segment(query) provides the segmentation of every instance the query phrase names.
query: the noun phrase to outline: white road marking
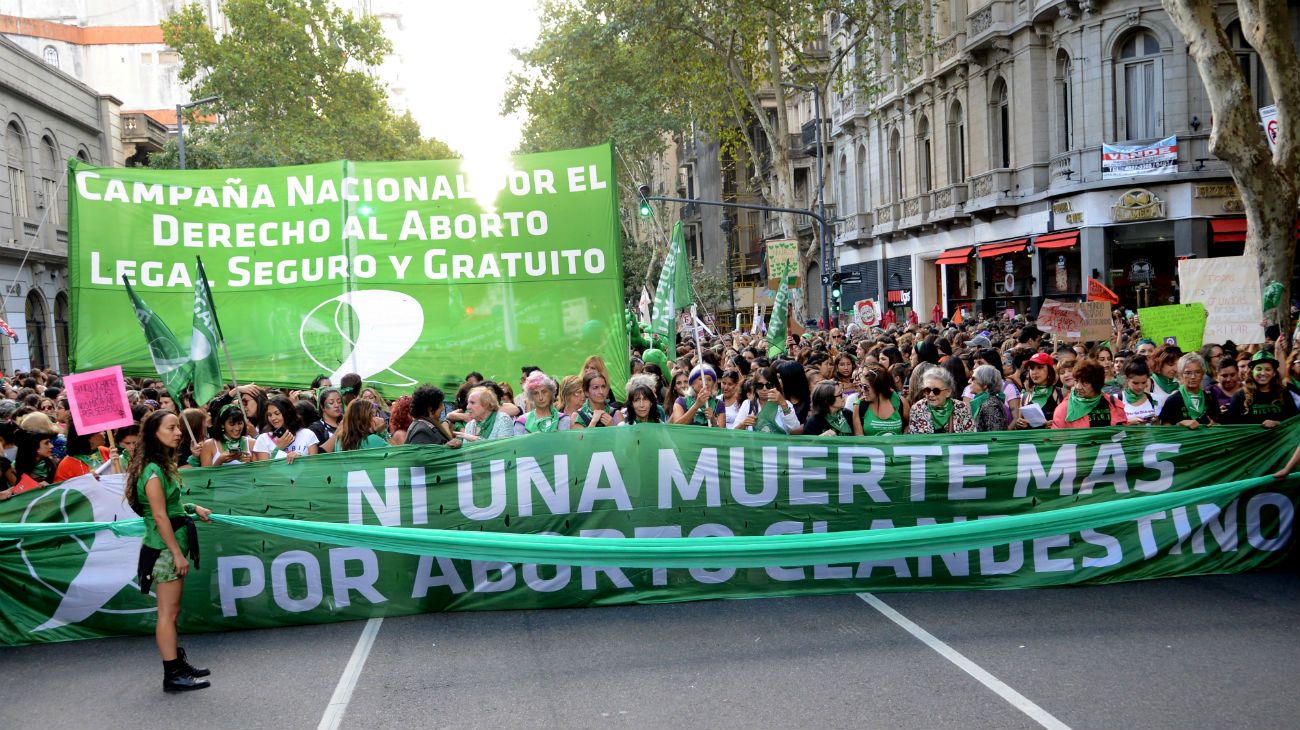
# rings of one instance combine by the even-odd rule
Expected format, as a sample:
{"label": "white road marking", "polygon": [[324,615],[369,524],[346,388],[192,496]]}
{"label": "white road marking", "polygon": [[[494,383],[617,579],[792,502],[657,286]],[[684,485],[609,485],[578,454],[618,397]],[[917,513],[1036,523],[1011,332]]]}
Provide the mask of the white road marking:
{"label": "white road marking", "polygon": [[1042,726],[1051,730],[1071,730],[1067,725],[936,637],[892,608],[870,593],[858,593],[858,597],[887,618],[902,628]]}
{"label": "white road marking", "polygon": [[317,730],[338,730],[350,702],[351,697],[379,631],[383,618],[377,617],[368,620],[362,632],[319,724]]}

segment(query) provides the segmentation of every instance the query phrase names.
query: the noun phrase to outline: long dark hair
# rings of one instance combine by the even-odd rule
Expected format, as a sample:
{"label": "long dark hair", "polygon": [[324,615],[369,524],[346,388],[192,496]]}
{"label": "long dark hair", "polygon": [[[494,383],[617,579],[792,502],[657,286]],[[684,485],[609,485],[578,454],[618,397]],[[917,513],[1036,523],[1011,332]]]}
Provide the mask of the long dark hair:
{"label": "long dark hair", "polygon": [[275,407],[281,414],[284,425],[283,427],[285,431],[295,434],[304,427],[298,410],[288,398],[284,396],[275,396],[268,400],[266,407]]}
{"label": "long dark hair", "polygon": [[638,423],[633,401],[636,396],[645,397],[651,404],[651,408],[647,422],[654,423],[662,422],[663,411],[653,390],[647,384],[638,384],[628,389],[625,404],[626,415],[623,422],[630,424]]}
{"label": "long dark hair", "polygon": [[18,475],[31,475],[39,463],[46,462],[51,480],[55,471],[53,459],[48,457],[38,457],[37,455],[42,441],[55,439],[55,435],[25,431],[20,429],[17,435],[17,449],[15,458],[14,467]]}
{"label": "long dark hair", "polygon": [[169,411],[157,410],[146,416],[140,427],[140,439],[128,465],[126,482],[124,488],[124,496],[128,504],[137,515],[144,516],[144,508],[138,492],[137,483],[146,466],[150,464],[156,464],[168,479],[179,480],[179,473],[176,463],[176,450],[160,444],[157,434],[163,422],[168,416],[177,417]]}

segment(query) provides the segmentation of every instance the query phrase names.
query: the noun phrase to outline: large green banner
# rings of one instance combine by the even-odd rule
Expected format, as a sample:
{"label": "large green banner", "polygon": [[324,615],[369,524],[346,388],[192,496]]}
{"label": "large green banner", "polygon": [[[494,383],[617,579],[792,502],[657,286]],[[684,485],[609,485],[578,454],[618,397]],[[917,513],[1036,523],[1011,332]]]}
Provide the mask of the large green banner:
{"label": "large green banner", "polygon": [[121,364],[129,375],[153,374],[148,348],[132,324],[123,277],[178,334],[190,332],[197,255],[202,257],[237,374],[244,383],[301,386],[317,375],[356,372],[368,382],[409,390],[416,382],[459,383],[471,368],[492,378],[515,380],[524,364],[558,374],[577,373],[587,355],[603,355],[618,390],[627,377],[620,238],[612,147],[605,146],[515,157],[512,171],[502,180],[471,179],[458,161],[361,163],[347,161],[286,168],[186,171],[93,167],[74,160],[71,164],[69,267],[73,309],[71,361],[75,371]]}
{"label": "large green banner", "polygon": [[[412,446],[185,471],[185,498],[230,516],[200,527],[202,562],[186,585],[182,630],[199,631],[312,623],[430,611],[578,606],[864,591],[1026,587],[1095,583],[1244,570],[1275,563],[1290,545],[1298,482],[1265,477],[1284,462],[1300,431],[1300,418],[1268,433],[1257,427],[1102,429],[881,439],[827,439],[656,425],[532,435],[460,449]],[[140,534],[138,522],[114,530],[104,523],[136,519],[122,501],[120,480],[84,477],[0,503],[0,643],[14,644],[150,632],[155,603],[132,583]],[[727,536],[750,536],[733,546]]]}

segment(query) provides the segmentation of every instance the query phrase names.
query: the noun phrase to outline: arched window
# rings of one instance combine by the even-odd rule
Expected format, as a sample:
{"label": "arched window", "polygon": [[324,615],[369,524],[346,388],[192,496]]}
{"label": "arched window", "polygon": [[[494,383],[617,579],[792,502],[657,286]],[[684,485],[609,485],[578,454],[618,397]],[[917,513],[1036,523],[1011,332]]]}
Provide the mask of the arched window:
{"label": "arched window", "polygon": [[903,153],[899,131],[896,129],[891,133],[889,145],[890,185],[890,191],[894,202],[901,201],[903,197]]}
{"label": "arched window", "polygon": [[61,214],[58,196],[59,165],[58,154],[55,142],[49,135],[42,136],[41,155],[42,177],[41,181],[40,200],[41,206],[49,208],[48,219],[50,223],[56,226],[61,224]]}
{"label": "arched window", "polygon": [[52,46],[46,46],[43,50],[43,59],[45,63],[56,68],[59,68],[59,54],[57,49]]}
{"label": "arched window", "polygon": [[950,109],[948,121],[948,146],[949,176],[951,184],[959,184],[965,182],[967,177],[966,166],[966,132],[962,106],[959,101],[954,101]]}
{"label": "arched window", "polygon": [[855,160],[857,167],[857,211],[864,212],[870,210],[869,181],[869,170],[866,149],[865,145],[859,144]]}
{"label": "arched window", "polygon": [[[27,147],[23,132],[15,122],[6,126],[5,141],[6,161],[13,215],[17,218],[25,218],[29,216],[27,168],[28,170]],[[21,225],[15,225],[15,231],[22,231]]]}
{"label": "arched window", "polygon": [[1161,136],[1163,125],[1163,100],[1161,50],[1155,35],[1145,28],[1132,33],[1120,44],[1116,66],[1117,107],[1119,127],[1117,134],[1120,139],[1129,140],[1153,139]]}
{"label": "arched window", "polygon": [[1009,97],[1007,85],[1003,79],[999,78],[994,81],[990,98],[990,127],[991,131],[990,148],[990,163],[998,168],[1011,168],[1011,127],[1009,107]]}
{"label": "arched window", "polygon": [[1251,91],[1257,106],[1261,107],[1273,104],[1272,92],[1262,65],[1256,52],[1246,39],[1243,33],[1239,22],[1234,22],[1227,29],[1227,35],[1234,53],[1241,67],[1243,75]]}
{"label": "arched window", "polygon": [[919,119],[917,127],[917,151],[918,181],[919,193],[925,193],[930,192],[932,188],[932,144],[929,118],[923,115]]}
{"label": "arched window", "polygon": [[837,188],[837,203],[841,213],[847,213],[849,205],[850,196],[848,178],[848,165],[846,153],[841,152],[839,158]]}
{"label": "arched window", "polygon": [[1062,48],[1057,55],[1055,84],[1056,88],[1057,118],[1056,152],[1061,153],[1074,149],[1073,135],[1072,76],[1072,64],[1068,54]]}
{"label": "arched window", "polygon": [[27,294],[25,310],[26,334],[30,367],[48,367],[45,329],[48,322],[48,317],[44,299],[38,290],[34,289]]}
{"label": "arched window", "polygon": [[58,369],[61,374],[69,372],[68,362],[69,332],[69,302],[67,293],[61,292],[56,297],[54,311],[55,315],[54,324],[54,332],[58,358]]}

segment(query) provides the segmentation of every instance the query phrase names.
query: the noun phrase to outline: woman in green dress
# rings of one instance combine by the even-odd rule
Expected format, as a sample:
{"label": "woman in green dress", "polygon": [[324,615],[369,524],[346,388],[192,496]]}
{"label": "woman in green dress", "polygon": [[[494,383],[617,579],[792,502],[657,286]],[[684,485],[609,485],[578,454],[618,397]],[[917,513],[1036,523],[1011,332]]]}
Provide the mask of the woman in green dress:
{"label": "woman in green dress", "polygon": [[198,542],[192,515],[206,522],[210,521],[210,509],[180,502],[181,481],[177,467],[176,450],[181,441],[182,427],[178,417],[169,411],[159,410],[147,415],[141,426],[141,437],[128,468],[124,491],[125,500],[135,512],[143,517],[145,531],[137,567],[137,576],[142,593],[149,594],[151,583],[158,600],[155,638],[164,666],[163,690],[169,692],[197,690],[208,687],[209,670],[195,667],[188,663],[184,649],[178,646],[177,625],[184,585],[192,560],[195,568],[199,567]]}

